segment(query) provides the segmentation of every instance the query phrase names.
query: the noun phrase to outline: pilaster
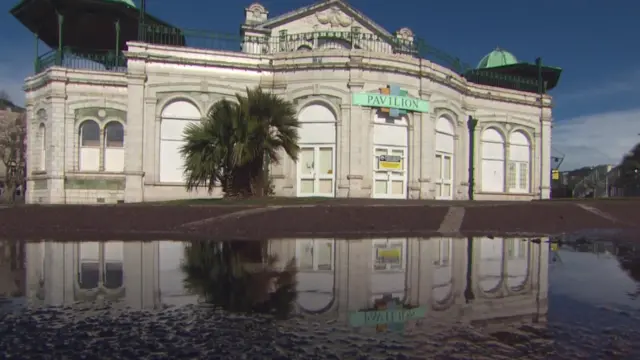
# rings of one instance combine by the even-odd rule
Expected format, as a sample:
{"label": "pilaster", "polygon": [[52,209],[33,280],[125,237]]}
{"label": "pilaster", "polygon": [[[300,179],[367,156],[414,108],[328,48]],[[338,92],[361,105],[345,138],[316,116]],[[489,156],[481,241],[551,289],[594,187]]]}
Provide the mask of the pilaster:
{"label": "pilaster", "polygon": [[432,184],[433,176],[435,168],[435,113],[421,113],[421,119],[422,126],[421,130],[422,138],[420,141],[421,147],[421,153],[423,157],[419,181],[420,185],[420,199],[435,199],[435,190]]}
{"label": "pilaster", "polygon": [[155,97],[144,97],[144,133],[143,154],[142,158],[143,162],[143,184],[155,181],[159,154],[159,150],[157,146],[157,132],[159,131],[160,123],[159,119],[156,118],[157,98]]}
{"label": "pilaster", "polygon": [[[348,146],[349,150],[348,159],[348,167],[347,177],[349,189],[348,193],[348,197],[368,197],[367,190],[363,188],[366,186],[364,179],[368,178],[365,174],[367,170],[366,161],[371,160],[367,155],[371,149],[371,130],[369,125],[371,119],[367,118],[368,111],[359,106],[350,106],[348,128]],[[350,69],[351,75],[351,79],[348,84],[351,95],[362,91],[364,86],[364,82],[352,79],[361,77],[361,70],[357,69]]]}
{"label": "pilaster", "polygon": [[66,93],[65,85],[61,83],[51,83],[52,91],[50,102],[50,126],[47,130],[47,154],[49,155],[47,159],[47,172],[49,176],[48,185],[48,189],[50,193],[50,198],[49,202],[53,204],[61,204],[66,202],[66,198],[64,182],[67,147],[73,147],[73,143],[66,143],[66,129],[67,125],[66,116]]}
{"label": "pilaster", "polygon": [[541,118],[541,137],[540,141],[541,145],[540,150],[540,164],[539,168],[541,172],[539,175],[540,181],[540,199],[550,199],[551,167],[551,118]]}
{"label": "pilaster", "polygon": [[337,161],[336,178],[337,183],[336,192],[336,197],[343,198],[349,196],[350,185],[347,176],[349,173],[350,153],[349,144],[349,128],[351,121],[350,117],[352,105],[343,103],[340,107],[340,111],[339,118],[336,125],[336,163]]}
{"label": "pilaster", "polygon": [[128,97],[127,122],[125,130],[125,172],[126,176],[125,199],[126,203],[143,201],[143,165],[144,143],[145,106],[144,97],[144,88],[146,77],[144,71],[144,67],[139,64],[134,65],[130,63],[128,68],[130,72],[127,74],[128,84]]}
{"label": "pilaster", "polygon": [[408,191],[408,199],[420,199],[420,184],[419,180],[421,176],[421,143],[420,143],[422,124],[420,113],[412,113],[408,122]]}

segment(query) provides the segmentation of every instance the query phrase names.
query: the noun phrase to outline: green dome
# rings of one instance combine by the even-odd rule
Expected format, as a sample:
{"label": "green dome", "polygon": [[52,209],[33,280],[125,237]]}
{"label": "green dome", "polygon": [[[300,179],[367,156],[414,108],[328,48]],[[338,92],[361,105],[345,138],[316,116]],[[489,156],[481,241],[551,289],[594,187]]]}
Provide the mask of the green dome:
{"label": "green dome", "polygon": [[477,67],[479,69],[491,68],[517,64],[518,62],[517,58],[514,55],[507,51],[499,48],[497,48],[487,55],[482,58]]}

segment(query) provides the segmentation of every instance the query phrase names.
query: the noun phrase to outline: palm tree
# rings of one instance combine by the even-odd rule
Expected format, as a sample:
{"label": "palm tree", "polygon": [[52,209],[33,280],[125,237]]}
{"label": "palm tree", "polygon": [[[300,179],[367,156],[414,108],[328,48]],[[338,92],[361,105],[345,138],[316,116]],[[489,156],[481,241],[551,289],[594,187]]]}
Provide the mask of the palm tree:
{"label": "palm tree", "polygon": [[296,270],[293,259],[281,271],[275,269],[276,257],[266,255],[266,261],[262,261],[265,256],[264,243],[252,242],[193,242],[185,248],[185,260],[181,268],[185,274],[185,287],[192,293],[201,295],[205,302],[231,312],[272,314],[279,318],[285,318],[291,313],[296,295]]}
{"label": "palm tree", "polygon": [[294,105],[274,94],[263,91],[258,87],[254,89],[247,89],[247,95],[236,94],[236,103],[225,99],[216,103],[206,118],[201,123],[189,125],[185,131],[186,144],[180,150],[185,159],[186,186],[189,191],[201,186],[207,187],[210,193],[217,184],[222,184],[225,196],[265,196],[268,180],[268,166],[272,163],[279,163],[281,150],[296,162],[299,149],[298,122]]}

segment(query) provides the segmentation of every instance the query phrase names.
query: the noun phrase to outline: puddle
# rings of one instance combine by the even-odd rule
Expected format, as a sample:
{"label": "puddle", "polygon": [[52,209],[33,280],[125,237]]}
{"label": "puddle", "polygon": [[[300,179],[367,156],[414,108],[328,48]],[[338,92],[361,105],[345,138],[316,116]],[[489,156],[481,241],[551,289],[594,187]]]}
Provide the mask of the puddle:
{"label": "puddle", "polygon": [[566,237],[559,239],[494,238],[391,238],[352,240],[326,239],[278,239],[248,242],[67,242],[0,243],[0,329],[0,351],[8,355],[94,358],[108,355],[125,359],[201,358],[206,359],[423,359],[427,353],[432,359],[492,358],[563,359],[637,358],[640,353],[640,286],[640,251],[628,245]]}

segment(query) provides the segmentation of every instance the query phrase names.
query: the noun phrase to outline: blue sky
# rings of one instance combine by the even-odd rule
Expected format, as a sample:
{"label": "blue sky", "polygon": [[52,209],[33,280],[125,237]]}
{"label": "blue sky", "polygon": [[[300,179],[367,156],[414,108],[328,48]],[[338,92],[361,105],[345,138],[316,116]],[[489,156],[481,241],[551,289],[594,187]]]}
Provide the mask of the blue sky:
{"label": "blue sky", "polygon": [[[614,0],[608,3],[590,0],[554,0],[520,1],[507,0],[469,1],[350,0],[349,3],[392,32],[402,27],[408,27],[427,42],[474,65],[486,54],[498,46],[511,52],[520,60],[533,62],[538,55],[547,64],[564,68],[559,86],[551,93],[555,98],[553,143],[555,155],[565,155],[564,169],[597,163],[617,163],[624,152],[640,140],[640,64],[637,59],[640,52],[637,37],[640,31],[637,15],[640,11],[640,1]],[[244,16],[244,9],[252,1],[168,0],[147,0],[147,11],[180,27],[210,30],[228,33],[237,33]],[[33,71],[34,47],[33,35],[7,12],[16,0],[8,0],[0,8],[0,32],[11,35],[0,37],[0,73],[0,89],[5,89],[17,104],[25,102],[21,87],[23,79]],[[313,0],[265,0],[260,2],[270,11],[269,17],[315,2]]]}

